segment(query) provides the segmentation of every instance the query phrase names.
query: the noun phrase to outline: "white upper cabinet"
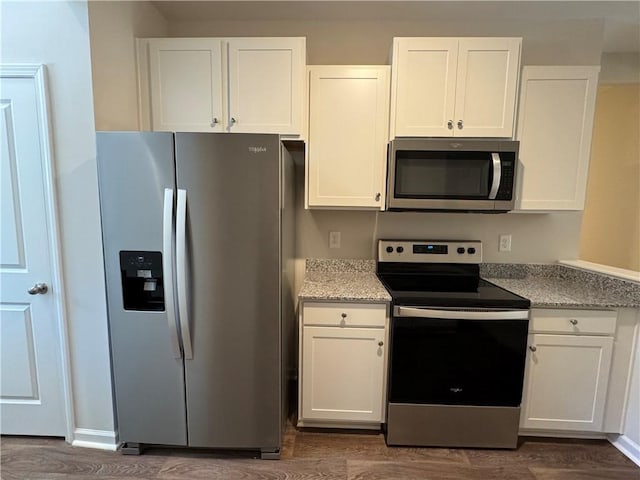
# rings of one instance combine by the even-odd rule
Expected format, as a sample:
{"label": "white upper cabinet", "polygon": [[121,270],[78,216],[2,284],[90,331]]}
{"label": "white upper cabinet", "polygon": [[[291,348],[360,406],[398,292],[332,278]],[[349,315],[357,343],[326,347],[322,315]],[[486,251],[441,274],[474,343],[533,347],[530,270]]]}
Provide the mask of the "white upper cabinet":
{"label": "white upper cabinet", "polygon": [[[153,130],[184,131],[213,131],[239,133],[278,133],[282,135],[301,136],[303,128],[304,93],[306,62],[306,43],[303,37],[257,38],[169,38],[140,40],[138,51],[142,124]],[[146,118],[152,119],[149,126]]]}
{"label": "white upper cabinet", "polygon": [[384,209],[384,202],[389,102],[389,66],[310,66],[309,71],[309,132],[307,138],[307,208],[367,208]]}
{"label": "white upper cabinet", "polygon": [[548,211],[561,210],[583,210],[585,200],[599,67],[543,66],[529,66],[523,68],[516,139],[520,141],[520,179],[516,206],[518,210]]}
{"label": "white upper cabinet", "polygon": [[173,39],[153,39],[149,41],[149,56],[151,112],[153,130],[172,131],[192,131],[196,132],[223,131],[222,120],[223,113],[222,88],[223,77],[222,68],[222,43],[220,39],[197,38],[177,38]]}
{"label": "white upper cabinet", "polygon": [[302,125],[306,59],[304,38],[237,38],[228,40],[229,115],[228,124],[231,132],[237,131],[261,133],[276,133],[296,135],[301,133]]}
{"label": "white upper cabinet", "polygon": [[521,44],[521,38],[395,38],[393,49],[392,96],[391,105],[391,138],[408,136],[467,137],[509,137],[513,135],[514,116]]}

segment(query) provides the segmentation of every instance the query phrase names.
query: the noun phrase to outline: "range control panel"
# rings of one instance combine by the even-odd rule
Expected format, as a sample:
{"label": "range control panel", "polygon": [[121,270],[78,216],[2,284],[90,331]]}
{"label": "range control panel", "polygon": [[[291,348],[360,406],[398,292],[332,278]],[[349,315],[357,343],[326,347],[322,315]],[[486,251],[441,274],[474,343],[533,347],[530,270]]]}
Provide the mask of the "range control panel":
{"label": "range control panel", "polygon": [[457,263],[478,264],[482,262],[482,243],[476,240],[462,241],[424,240],[420,241],[398,240],[378,240],[378,262],[387,262],[426,263]]}

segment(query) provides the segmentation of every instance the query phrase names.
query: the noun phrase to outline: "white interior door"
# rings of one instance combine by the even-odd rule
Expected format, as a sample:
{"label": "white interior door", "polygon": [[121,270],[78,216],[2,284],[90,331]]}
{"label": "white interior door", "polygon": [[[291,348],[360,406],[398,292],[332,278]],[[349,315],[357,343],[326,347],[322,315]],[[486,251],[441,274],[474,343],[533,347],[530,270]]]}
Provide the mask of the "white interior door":
{"label": "white interior door", "polygon": [[[54,274],[50,245],[52,233],[49,228],[49,210],[46,198],[45,158],[48,154],[48,144],[42,67],[31,67],[31,71],[21,75],[7,75],[7,69],[0,69],[0,193],[1,197],[0,250],[0,380],[1,434],[66,436],[66,423],[61,354],[61,337],[59,329],[56,298],[61,295]],[[37,294],[33,289],[36,284],[46,284],[47,290]]]}

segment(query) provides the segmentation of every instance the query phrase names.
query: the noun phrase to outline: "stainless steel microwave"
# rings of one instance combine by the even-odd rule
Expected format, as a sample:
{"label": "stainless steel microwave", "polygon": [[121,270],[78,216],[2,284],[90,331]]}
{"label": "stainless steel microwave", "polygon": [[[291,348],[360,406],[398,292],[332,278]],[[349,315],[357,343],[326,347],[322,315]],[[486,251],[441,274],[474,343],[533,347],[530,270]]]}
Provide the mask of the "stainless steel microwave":
{"label": "stainless steel microwave", "polygon": [[387,210],[398,210],[460,211],[494,213],[506,212],[514,208],[515,198],[514,192],[519,143],[518,141],[472,139],[397,138],[390,143],[387,188]]}

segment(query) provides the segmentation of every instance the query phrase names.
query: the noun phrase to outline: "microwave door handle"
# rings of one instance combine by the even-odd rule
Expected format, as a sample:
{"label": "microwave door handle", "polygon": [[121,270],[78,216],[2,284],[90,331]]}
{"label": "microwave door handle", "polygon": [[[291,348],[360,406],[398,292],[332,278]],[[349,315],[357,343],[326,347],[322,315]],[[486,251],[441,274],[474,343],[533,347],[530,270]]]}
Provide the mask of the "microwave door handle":
{"label": "microwave door handle", "polygon": [[501,178],[501,162],[500,157],[498,153],[492,153],[493,175],[493,180],[488,199],[494,201],[497,195],[500,184]]}

